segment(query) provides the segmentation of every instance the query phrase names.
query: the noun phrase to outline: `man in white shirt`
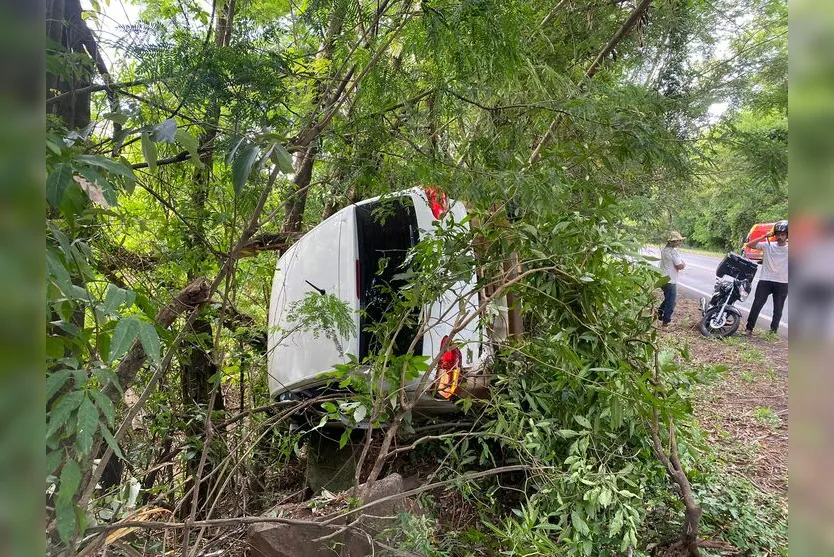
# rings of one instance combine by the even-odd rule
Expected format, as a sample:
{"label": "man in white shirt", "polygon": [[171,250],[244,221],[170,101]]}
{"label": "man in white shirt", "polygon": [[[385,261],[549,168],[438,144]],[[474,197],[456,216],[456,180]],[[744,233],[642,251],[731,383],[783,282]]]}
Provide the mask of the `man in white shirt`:
{"label": "man in white shirt", "polygon": [[[788,268],[789,264],[788,247],[788,220],[781,220],[774,225],[773,232],[751,241],[745,245],[750,249],[759,249],[763,251],[763,257],[761,273],[746,327],[746,335],[751,336],[760,312],[770,295],[773,295],[773,314],[770,329],[773,333],[777,333],[785,301],[788,295]],[[771,236],[777,239],[775,243],[770,241]]]}
{"label": "man in white shirt", "polygon": [[669,276],[669,281],[661,287],[664,294],[664,299],[658,308],[657,318],[662,321],[662,327],[667,327],[670,322],[676,303],[676,297],[677,293],[676,288],[678,273],[685,268],[685,263],[679,254],[676,248],[686,239],[677,231],[673,231],[670,235],[665,247],[661,251],[660,264],[660,268],[664,275]]}

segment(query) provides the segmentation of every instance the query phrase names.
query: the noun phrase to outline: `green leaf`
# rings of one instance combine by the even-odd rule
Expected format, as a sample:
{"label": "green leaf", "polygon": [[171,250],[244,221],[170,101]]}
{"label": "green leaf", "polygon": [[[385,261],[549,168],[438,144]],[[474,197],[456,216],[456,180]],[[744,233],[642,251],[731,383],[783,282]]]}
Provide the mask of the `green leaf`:
{"label": "green leaf", "polygon": [[161,350],[160,341],[155,327],[152,323],[146,322],[140,322],[140,327],[138,333],[139,338],[146,353],[151,359],[155,363],[160,361],[161,357]]}
{"label": "green leaf", "polygon": [[258,157],[259,151],[257,145],[249,143],[242,148],[235,158],[232,167],[234,194],[239,196],[248,179],[253,166]]}
{"label": "green leaf", "polygon": [[571,438],[577,436],[578,434],[576,431],[568,429],[560,429],[559,432],[560,435],[565,438]]}
{"label": "green leaf", "polygon": [[53,335],[48,335],[45,340],[45,354],[48,359],[57,360],[63,358],[65,354],[65,345],[63,336]]}
{"label": "green leaf", "polygon": [[199,147],[199,140],[185,130],[186,129],[178,128],[175,134],[175,138],[178,143],[189,152],[193,162],[200,164],[198,151]]}
{"label": "green leaf", "polygon": [[64,255],[66,257],[70,257],[72,250],[69,239],[66,234],[57,227],[55,223],[47,221],[47,225],[51,234],[52,234],[60,246],[60,250]]}
{"label": "green leaf", "polygon": [[577,511],[571,511],[571,519],[573,526],[577,531],[584,536],[589,535],[590,531],[589,527],[585,521],[580,515]]}
{"label": "green leaf", "polygon": [[48,176],[46,184],[46,196],[47,200],[53,207],[58,208],[67,188],[72,181],[73,171],[71,165],[63,163],[56,166],[54,170]]}
{"label": "green leaf", "polygon": [[46,140],[46,147],[56,155],[60,157],[61,155],[61,148],[57,142],[47,137]]}
{"label": "green leaf", "polygon": [[618,398],[613,398],[611,402],[611,424],[614,429],[621,427],[623,422],[623,406]]}
{"label": "green leaf", "polygon": [[61,261],[51,250],[47,249],[46,254],[46,265],[47,275],[51,277],[53,281],[61,290],[65,294],[70,294],[72,291],[72,281],[68,272]]}
{"label": "green leaf", "polygon": [[116,326],[111,340],[109,360],[111,362],[126,353],[138,336],[140,329],[140,321],[135,317],[130,316],[120,320]]}
{"label": "green leaf", "polygon": [[89,397],[85,397],[78,410],[78,429],[76,435],[76,442],[79,453],[83,455],[89,454],[92,449],[94,435],[99,426],[98,410]]}
{"label": "green leaf", "polygon": [[105,396],[101,391],[91,390],[90,393],[95,401],[101,414],[105,417],[109,426],[113,427],[115,419],[115,409],[113,404],[109,397]]}
{"label": "green leaf", "polygon": [[72,412],[79,406],[84,398],[84,391],[73,391],[64,395],[53,405],[48,418],[48,423],[46,433],[46,438],[50,437],[60,429],[67,421]]}
{"label": "green leaf", "polygon": [[353,420],[358,424],[365,418],[367,414],[367,409],[365,406],[360,404],[355,410],[353,414]]}
{"label": "green leaf", "polygon": [[45,465],[46,463],[46,472],[47,476],[53,474],[57,470],[60,465],[61,461],[63,457],[63,450],[55,450],[53,451],[48,451],[46,454]]}
{"label": "green leaf", "polygon": [[116,456],[120,459],[124,458],[119,446],[116,440],[110,431],[105,427],[101,427],[100,430],[107,444],[111,449]]}
{"label": "green leaf", "polygon": [[157,166],[157,149],[148,132],[143,132],[141,135],[141,148],[149,169],[152,174],[155,173]]}
{"label": "green leaf", "polygon": [[600,492],[598,499],[598,503],[603,507],[608,507],[611,503],[613,499],[612,496],[612,492],[607,488],[603,487]]}
{"label": "green leaf", "polygon": [[81,480],[81,472],[78,463],[73,460],[68,460],[64,465],[62,469],[57,497],[57,502],[70,503],[73,497],[77,491]]}
{"label": "green leaf", "polygon": [[120,151],[123,146],[125,140],[132,131],[132,130],[127,128],[123,128],[113,134],[112,140],[113,144],[113,151]]}
{"label": "green leaf", "polygon": [[294,169],[292,156],[284,147],[277,143],[274,143],[271,158],[274,162],[284,174],[290,174],[294,172]]}
{"label": "green leaf", "polygon": [[66,382],[72,372],[71,370],[62,370],[48,375],[45,384],[45,400],[49,401]]}
{"label": "green leaf", "polygon": [[227,165],[231,165],[240,146],[246,143],[246,137],[241,137],[237,139],[227,154],[225,161]]}
{"label": "green leaf", "polygon": [[623,515],[621,510],[618,510],[609,526],[609,530],[608,535],[613,538],[615,536],[621,531],[623,524]]}
{"label": "green leaf", "polygon": [[345,429],[342,434],[340,438],[339,444],[339,448],[342,449],[346,445],[350,438],[350,429]]}
{"label": "green leaf", "polygon": [[76,530],[77,523],[76,522],[75,508],[72,503],[62,502],[56,503],[56,528],[60,539],[65,543],[69,541]]}
{"label": "green leaf", "polygon": [[103,305],[103,310],[107,315],[111,315],[115,314],[120,306],[126,301],[127,295],[127,291],[109,283]]}
{"label": "green leaf", "polygon": [[136,177],[131,168],[120,160],[94,155],[78,155],[77,160],[91,166],[95,166],[106,170],[111,173],[119,175],[124,177],[130,181],[135,181]]}
{"label": "green leaf", "polygon": [[83,535],[86,529],[87,525],[87,516],[85,510],[77,506],[75,508],[77,528],[80,535]]}
{"label": "green leaf", "polygon": [[577,415],[575,415],[573,419],[583,427],[589,430],[593,428],[589,420],[583,416]]}

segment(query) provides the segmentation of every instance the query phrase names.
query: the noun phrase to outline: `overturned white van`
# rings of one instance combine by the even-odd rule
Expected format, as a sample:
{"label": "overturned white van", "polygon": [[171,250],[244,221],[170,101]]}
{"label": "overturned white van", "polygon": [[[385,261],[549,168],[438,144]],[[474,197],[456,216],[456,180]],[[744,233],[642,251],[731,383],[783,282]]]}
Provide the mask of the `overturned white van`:
{"label": "overturned white van", "polygon": [[[416,188],[379,198],[373,198],[344,208],[315,227],[284,253],[277,262],[272,288],[269,316],[268,370],[270,395],[278,400],[316,395],[329,379],[324,374],[334,369],[334,365],[347,363],[349,354],[361,361],[373,350],[375,339],[369,327],[379,320],[391,300],[375,285],[384,284],[395,289],[409,250],[451,215],[459,224],[467,214],[464,206],[431,189]],[[459,378],[477,376],[491,353],[480,319],[472,319],[449,339],[460,313],[477,312],[478,300],[474,268],[468,280],[461,280],[423,311],[425,334],[417,339],[417,328],[401,331],[396,340],[395,352],[404,353],[416,338],[414,353],[438,361],[430,388],[421,393],[420,406],[442,408],[456,395]],[[309,293],[316,292],[335,295],[346,303],[353,316],[355,333],[339,342],[294,328],[291,309]],[[413,393],[420,381],[418,377],[405,387]],[[385,219],[374,212],[384,205]],[[386,258],[386,265],[379,265],[380,258]]]}

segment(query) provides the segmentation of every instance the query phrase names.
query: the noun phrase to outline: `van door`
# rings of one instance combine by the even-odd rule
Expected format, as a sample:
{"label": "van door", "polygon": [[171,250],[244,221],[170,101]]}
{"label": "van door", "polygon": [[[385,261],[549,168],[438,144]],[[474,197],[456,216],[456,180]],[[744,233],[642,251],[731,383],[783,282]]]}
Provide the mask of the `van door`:
{"label": "van door", "polygon": [[[393,307],[398,290],[404,286],[406,282],[394,277],[404,272],[407,253],[420,239],[413,202],[407,195],[391,199],[377,200],[357,205],[355,209],[358,251],[358,264],[357,271],[360,317],[359,360],[380,349],[378,338],[370,329],[382,321],[386,312]],[[409,319],[410,323],[402,329],[396,338],[394,355],[405,354],[417,334],[419,307]],[[414,349],[414,354],[422,354],[422,338]]]}
{"label": "van door", "polygon": [[299,330],[296,322],[291,319],[292,308],[310,294],[319,291],[341,297],[346,296],[340,289],[339,272],[341,219],[331,217],[309,232],[279,259],[273,281],[269,323],[269,376],[270,392],[275,395],[313,380],[318,374],[331,370],[333,365],[344,361],[344,353],[349,347],[339,346],[322,334],[317,336],[308,331]]}
{"label": "van door", "polygon": [[[443,339],[451,333],[455,322],[462,311],[466,314],[477,311],[478,301],[474,268],[471,275],[455,284],[428,308],[428,317],[423,354],[431,358],[438,356],[443,345]],[[478,319],[473,319],[461,330],[456,333],[453,340],[462,352],[462,364],[465,369],[478,367],[485,356],[483,333]],[[423,190],[414,189],[410,195],[416,208],[417,221],[421,234],[432,236],[437,219]],[[460,222],[468,215],[462,203],[452,200],[448,200],[447,212],[451,214],[456,222]],[[441,217],[440,224],[442,227],[449,217]]]}

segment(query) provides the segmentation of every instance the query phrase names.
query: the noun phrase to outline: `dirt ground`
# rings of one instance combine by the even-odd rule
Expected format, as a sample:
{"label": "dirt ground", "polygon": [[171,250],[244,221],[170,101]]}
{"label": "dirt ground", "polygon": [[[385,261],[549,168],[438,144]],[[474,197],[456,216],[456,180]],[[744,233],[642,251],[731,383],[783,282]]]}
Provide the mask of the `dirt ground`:
{"label": "dirt ground", "polygon": [[661,331],[661,337],[672,343],[684,341],[689,345],[693,361],[697,364],[725,364],[728,368],[717,381],[699,388],[695,413],[711,444],[723,455],[730,470],[749,479],[761,490],[787,497],[788,459],[788,339],[771,336],[767,330],[756,329],[750,339],[740,332],[725,340],[707,339],[698,332],[698,325],[701,317],[697,300],[679,299],[672,322],[667,329]]}

